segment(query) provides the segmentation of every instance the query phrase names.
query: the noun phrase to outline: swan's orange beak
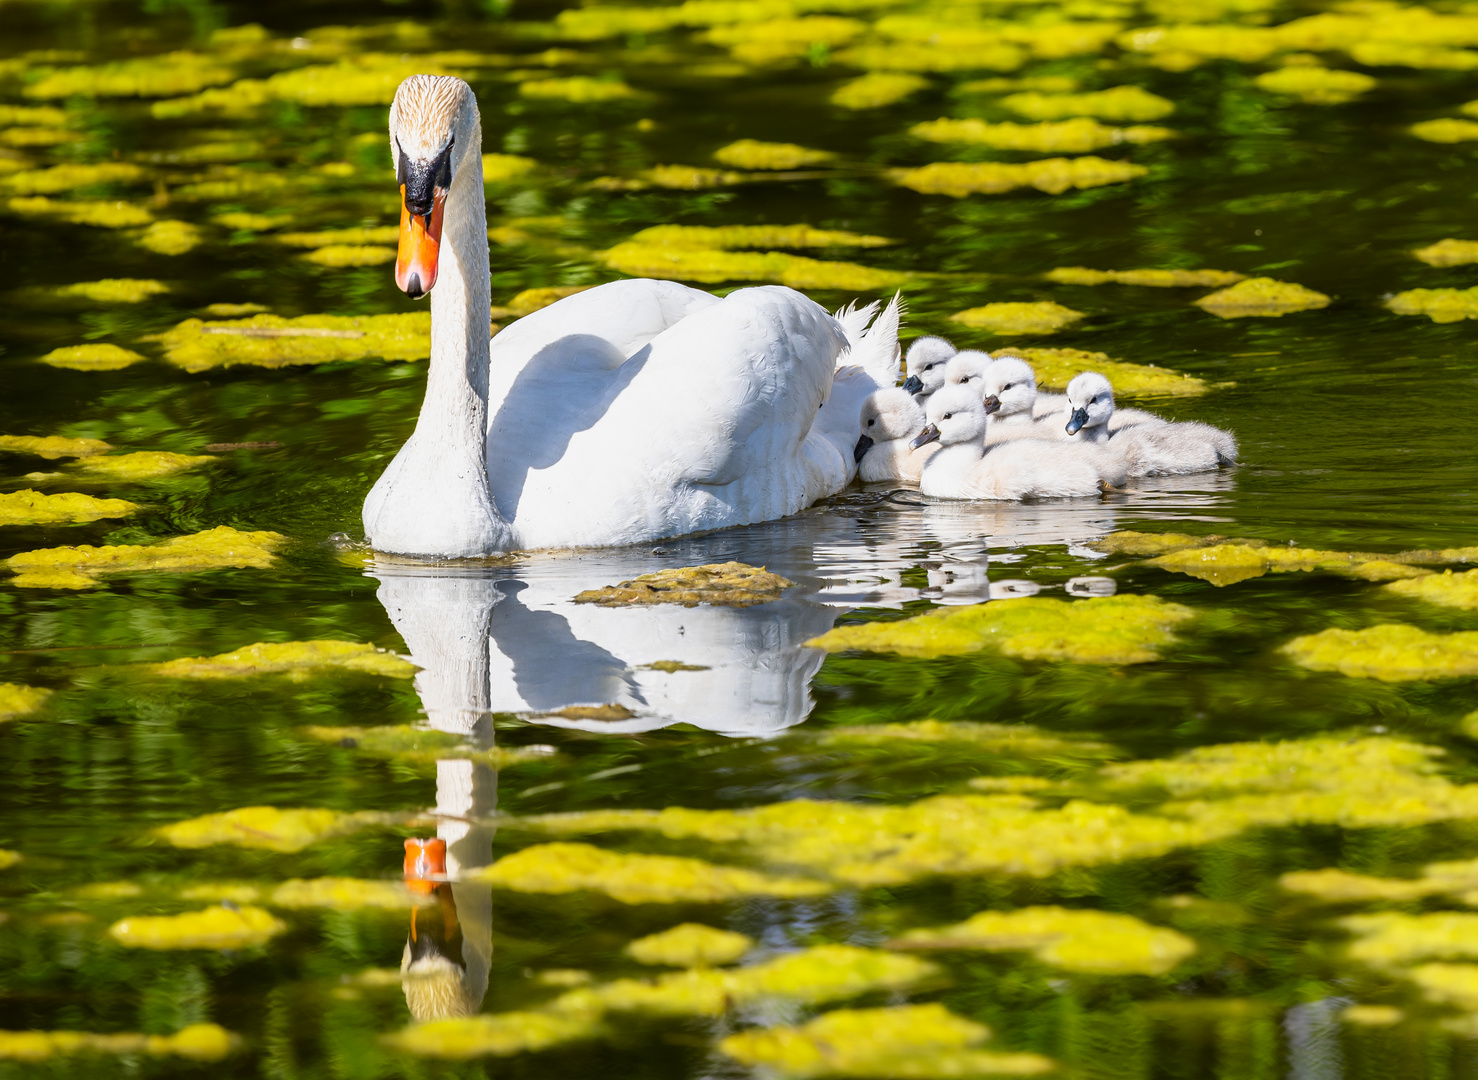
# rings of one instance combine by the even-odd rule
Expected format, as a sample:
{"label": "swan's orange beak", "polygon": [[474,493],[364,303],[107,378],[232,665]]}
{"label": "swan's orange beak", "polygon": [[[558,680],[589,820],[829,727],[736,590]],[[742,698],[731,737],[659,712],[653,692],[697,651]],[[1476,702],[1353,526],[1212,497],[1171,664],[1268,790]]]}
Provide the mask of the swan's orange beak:
{"label": "swan's orange beak", "polygon": [[396,284],[414,300],[431,291],[437,279],[440,242],[446,191],[438,187],[434,191],[430,215],[412,214],[406,206],[406,186],[401,184],[402,203],[398,253],[395,275]]}
{"label": "swan's orange beak", "polygon": [[405,853],[403,871],[407,886],[413,892],[429,895],[435,892],[437,881],[446,878],[446,845],[443,840],[435,838],[422,840],[412,838],[404,841]]}

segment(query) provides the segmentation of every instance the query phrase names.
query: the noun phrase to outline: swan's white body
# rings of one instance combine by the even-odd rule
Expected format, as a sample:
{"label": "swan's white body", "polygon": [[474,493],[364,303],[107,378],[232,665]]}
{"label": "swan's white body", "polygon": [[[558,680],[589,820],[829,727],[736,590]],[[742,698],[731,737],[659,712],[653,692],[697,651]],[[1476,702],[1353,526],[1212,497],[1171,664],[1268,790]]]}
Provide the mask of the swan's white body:
{"label": "swan's white body", "polygon": [[[892,325],[849,342],[848,328],[800,293],[778,285],[738,290],[724,299],[668,281],[619,281],[576,294],[518,321],[489,342],[490,291],[478,115],[472,92],[460,80],[418,75],[403,83],[391,112],[392,141],[401,151],[419,139],[429,157],[438,139],[397,129],[400,115],[428,111],[413,95],[442,95],[453,165],[440,244],[440,271],[431,298],[431,354],[426,395],[416,429],[366,498],[363,517],[367,540],[378,551],[444,557],[472,557],[509,550],[624,545],[792,515],[852,480],[857,411],[868,392],[897,380],[896,303]],[[841,420],[817,422],[835,392]],[[863,363],[836,371],[850,345]],[[876,358],[887,355],[892,373]]]}
{"label": "swan's white body", "polygon": [[903,482],[917,486],[925,462],[938,450],[937,444],[929,444],[915,450],[909,444],[923,429],[926,422],[924,410],[908,392],[897,386],[874,391],[863,403],[859,420],[862,434],[874,441],[858,462],[858,478],[866,482]]}
{"label": "swan's white body", "polygon": [[1114,431],[1111,425],[1115,412],[1112,389],[1107,379],[1098,373],[1084,373],[1074,378],[1068,388],[1068,417],[1082,413],[1082,429],[1069,440],[1100,446],[1120,460],[1128,474],[1133,477],[1188,474],[1215,470],[1222,466],[1235,464],[1238,450],[1236,439],[1231,433],[1201,422],[1168,422],[1155,417],[1152,423],[1133,424]]}

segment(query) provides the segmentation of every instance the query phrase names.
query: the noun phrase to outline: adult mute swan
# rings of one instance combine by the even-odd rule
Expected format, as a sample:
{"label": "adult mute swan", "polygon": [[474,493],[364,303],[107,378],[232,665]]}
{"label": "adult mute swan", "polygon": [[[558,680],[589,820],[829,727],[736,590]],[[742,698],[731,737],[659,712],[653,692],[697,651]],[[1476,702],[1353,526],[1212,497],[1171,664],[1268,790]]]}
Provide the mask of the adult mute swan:
{"label": "adult mute swan", "polygon": [[[478,107],[470,86],[455,77],[416,75],[401,83],[389,112],[389,134],[403,201],[396,282],[412,298],[431,293],[431,353],[425,399],[415,430],[368,495],[362,511],[366,537],[373,548],[391,553],[456,558],[511,550],[623,545],[783,517],[841,489],[853,477],[857,409],[868,391],[897,380],[896,301],[891,328],[883,317],[863,336],[853,316],[844,325],[797,291],[777,286],[741,289],[723,299],[668,281],[626,280],[590,289],[521,319],[489,342],[490,286]],[[840,362],[851,367],[846,420],[819,424]]]}
{"label": "adult mute swan", "polygon": [[1235,464],[1238,451],[1236,439],[1231,433],[1201,422],[1169,422],[1156,418],[1155,422],[1127,426],[1115,432],[1111,421],[1116,414],[1112,387],[1108,379],[1097,372],[1086,372],[1074,377],[1067,389],[1066,434],[1072,441],[1101,446],[1121,460],[1131,477],[1175,475],[1215,470],[1221,466]]}

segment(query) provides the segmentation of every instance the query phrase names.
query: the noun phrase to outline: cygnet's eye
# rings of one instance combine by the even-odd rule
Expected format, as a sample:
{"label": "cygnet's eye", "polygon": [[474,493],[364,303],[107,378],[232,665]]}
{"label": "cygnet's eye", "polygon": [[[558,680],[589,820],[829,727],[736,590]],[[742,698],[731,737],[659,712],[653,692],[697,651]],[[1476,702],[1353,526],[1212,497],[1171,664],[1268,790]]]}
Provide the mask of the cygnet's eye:
{"label": "cygnet's eye", "polygon": [[869,419],[866,426],[875,426],[875,419]]}
{"label": "cygnet's eye", "polygon": [[971,380],[971,376],[966,375],[961,377],[959,381],[962,384],[967,383]]}
{"label": "cygnet's eye", "polygon": [[947,413],[943,415],[943,419],[947,420],[952,418],[952,413]]}
{"label": "cygnet's eye", "polygon": [[924,366],[922,370],[927,371],[932,370],[936,365],[936,363],[931,363]]}
{"label": "cygnet's eye", "polygon": [[1013,388],[1015,384],[1013,383],[1008,383],[1001,388],[1001,392],[1007,391]]}

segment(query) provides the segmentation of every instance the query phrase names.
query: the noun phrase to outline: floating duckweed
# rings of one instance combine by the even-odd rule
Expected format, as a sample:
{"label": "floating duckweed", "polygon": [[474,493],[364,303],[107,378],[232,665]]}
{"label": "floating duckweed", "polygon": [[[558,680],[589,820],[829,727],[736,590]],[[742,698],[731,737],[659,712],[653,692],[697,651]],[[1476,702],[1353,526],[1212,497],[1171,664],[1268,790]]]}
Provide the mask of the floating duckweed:
{"label": "floating duckweed", "polygon": [[134,183],[143,178],[145,172],[137,165],[118,162],[106,162],[97,164],[64,164],[45,169],[13,173],[0,179],[0,187],[18,195],[46,195],[101,185]]}
{"label": "floating duckweed", "polygon": [[1117,43],[1126,50],[1169,59],[1169,70],[1183,70],[1209,59],[1223,58],[1248,63],[1259,62],[1278,50],[1281,44],[1275,32],[1266,28],[1223,25],[1180,25],[1146,27],[1128,31],[1118,37]]}
{"label": "floating duckweed", "polygon": [[195,164],[218,164],[259,160],[266,152],[262,143],[249,139],[232,141],[205,142],[167,151],[153,152],[144,156],[144,160],[158,164],[182,165]]}
{"label": "floating duckweed", "polygon": [[1100,539],[1092,541],[1089,546],[1098,551],[1111,554],[1156,555],[1205,546],[1215,543],[1216,537],[1200,537],[1177,533],[1144,533],[1130,530],[1118,531]]}
{"label": "floating duckweed", "polygon": [[398,243],[399,226],[390,225],[349,228],[310,232],[292,232],[282,233],[273,238],[275,242],[294,247],[311,248],[320,248],[341,245],[377,245]]}
{"label": "floating duckweed", "polygon": [[466,1059],[479,1056],[506,1056],[544,1050],[567,1042],[594,1037],[601,1031],[593,1018],[567,1013],[515,1011],[510,1012],[440,1019],[414,1025],[384,1037],[382,1041],[393,1049],[416,1056],[455,1059]]}
{"label": "floating duckweed", "polygon": [[1063,738],[1028,725],[983,723],[962,721],[946,722],[931,719],[917,722],[836,727],[821,734],[818,741],[827,746],[869,746],[888,747],[895,752],[909,742],[966,744],[989,752],[991,756],[1004,755],[1023,757],[1085,757],[1098,758],[1113,756],[1114,750],[1105,743]]}
{"label": "floating duckweed", "polygon": [[1427,880],[1409,880],[1371,877],[1331,868],[1322,870],[1286,873],[1279,878],[1279,885],[1285,890],[1334,902],[1409,901],[1444,891],[1440,883]]}
{"label": "floating duckweed", "polygon": [[93,883],[71,890],[71,895],[78,899],[92,901],[109,901],[138,898],[144,895],[145,889],[135,882],[123,881]]}
{"label": "floating duckweed", "polygon": [[625,953],[642,964],[689,968],[701,968],[732,963],[744,955],[755,942],[745,935],[694,923],[685,923],[668,930],[635,940],[626,947]]}
{"label": "floating duckweed", "polygon": [[226,228],[247,231],[269,231],[292,223],[292,218],[287,215],[276,215],[242,212],[230,212],[214,215],[212,220]]}
{"label": "floating duckweed", "polygon": [[175,52],[169,54],[86,67],[77,67],[56,71],[27,86],[24,91],[27,98],[58,99],[78,96],[93,97],[160,97],[194,92],[230,81],[234,72],[213,57],[188,52]]}
{"label": "floating duckweed", "polygon": [[906,282],[908,275],[846,262],[823,261],[779,252],[734,252],[662,245],[649,245],[628,241],[608,250],[603,257],[607,266],[634,276],[705,282],[742,281],[772,282],[800,289],[841,289],[853,291],[871,291],[898,287]]}
{"label": "floating duckweed", "polygon": [[1090,118],[1083,118],[1033,124],[989,123],[976,118],[960,119],[941,119],[916,125],[908,133],[918,138],[934,141],[985,145],[1004,150],[1081,153],[1124,143],[1147,143],[1171,138],[1176,133],[1166,128],[1140,126],[1125,128],[1107,127]]}
{"label": "floating duckweed", "polygon": [[483,176],[485,184],[502,182],[523,176],[532,171],[539,163],[533,159],[514,155],[487,153],[482,155]]}
{"label": "floating duckweed", "polygon": [[1410,580],[1394,581],[1384,587],[1387,591],[1447,606],[1471,609],[1478,609],[1478,569],[1457,574],[1450,570],[1441,573]]}
{"label": "floating duckweed", "polygon": [[717,902],[748,896],[808,897],[828,893],[833,887],[825,882],[796,878],[776,877],[736,867],[722,866],[696,859],[668,856],[619,853],[580,843],[550,843],[525,848],[476,873],[476,879],[518,892],[556,894],[584,891],[601,892],[623,903]]}
{"label": "floating duckweed", "polygon": [[1066,660],[1084,663],[1125,664],[1158,660],[1158,649],[1176,641],[1171,629],[1193,617],[1191,609],[1150,596],[1119,595],[1072,601],[1033,597],[1002,600],[968,607],[939,609],[910,619],[839,627],[805,643],[833,653],[852,649],[924,657],[958,655],[993,647],[1008,656],[1031,660]]}
{"label": "floating duckweed", "polygon": [[1440,143],[1454,143],[1478,139],[1478,121],[1453,118],[1441,118],[1414,124],[1410,129],[1410,133],[1426,141]]}
{"label": "floating duckweed", "polygon": [[640,94],[624,82],[583,76],[564,78],[533,80],[519,84],[520,96],[543,100],[559,100],[582,104],[596,103],[637,98]]}
{"label": "floating duckweed", "polygon": [[[1471,1012],[1478,1009],[1478,964],[1429,963],[1418,966],[1406,972],[1405,976],[1418,987],[1428,999],[1440,1003],[1454,1005]],[[1473,1029],[1468,1027],[1458,1033],[1465,1034]],[[1471,955],[1466,952],[1458,955]]]}
{"label": "floating duckweed", "polygon": [[34,550],[13,556],[5,562],[17,576],[10,581],[16,587],[60,588],[93,588],[99,575],[140,571],[186,572],[227,567],[265,568],[272,565],[273,553],[285,538],[275,532],[242,532],[222,526],[204,532],[173,538],[157,544],[92,547],[87,545]]}
{"label": "floating duckweed", "polygon": [[176,1056],[206,1062],[221,1061],[239,1045],[239,1038],[215,1024],[203,1023],[186,1027],[169,1036],[126,1033],[106,1034],[72,1031],[0,1031],[0,1060],[36,1063],[79,1054],[111,1054],[121,1056],[147,1055],[154,1057]]}
{"label": "floating duckweed", "polygon": [[805,55],[810,47],[817,44],[832,46],[845,45],[866,30],[866,24],[855,19],[832,16],[812,16],[799,18],[785,18],[721,26],[709,31],[705,36],[713,44],[730,47],[738,59],[755,62]]}
{"label": "floating duckweed", "polygon": [[1196,951],[1195,942],[1174,930],[1153,926],[1128,915],[1048,906],[1024,908],[1010,912],[986,911],[956,925],[908,932],[895,943],[898,947],[1003,951],[1028,950],[1041,962],[1065,970],[1098,975],[1165,974]]}
{"label": "floating duckweed", "polygon": [[457,74],[458,66],[469,66],[481,59],[474,53],[454,52],[414,55],[375,53],[360,53],[331,64],[321,64],[278,73],[266,79],[241,79],[221,89],[208,89],[190,96],[155,102],[151,107],[152,116],[163,119],[207,113],[230,117],[246,116],[272,100],[290,101],[309,106],[389,105],[401,80],[413,74]]}
{"label": "floating duckweed", "polygon": [[52,147],[79,140],[83,137],[75,131],[60,129],[18,127],[0,131],[0,143],[8,147],[25,148],[35,148]]}
{"label": "floating duckweed", "polygon": [[19,125],[33,125],[47,127],[59,127],[68,123],[68,114],[62,109],[44,106],[30,106],[0,105],[0,126]]}
{"label": "floating duckweed", "polygon": [[873,72],[843,84],[834,91],[830,98],[831,103],[840,107],[855,110],[878,108],[897,103],[915,94],[929,85],[928,80],[919,76],[905,73]]}
{"label": "floating duckweed", "polygon": [[135,241],[142,247],[158,254],[173,256],[184,254],[198,246],[201,241],[201,233],[198,227],[187,222],[175,220],[154,221]]}
{"label": "floating duckweed", "polygon": [[860,1010],[833,1010],[799,1027],[781,1026],[746,1031],[723,1038],[718,1049],[747,1066],[758,1067],[786,1077],[906,1077],[915,1080],[984,1075],[1035,1075],[1055,1070],[1053,1061],[1033,1053],[1000,1053],[970,1048],[990,1037],[990,1029],[949,1012],[942,1004],[933,1003]]}
{"label": "floating duckweed", "polygon": [[98,499],[84,494],[72,493],[46,495],[31,489],[23,489],[14,493],[0,494],[0,525],[81,523],[110,518],[126,517],[139,510],[136,504],[121,499]]}
{"label": "floating duckweed", "polygon": [[337,640],[312,640],[297,642],[253,644],[234,651],[208,657],[190,657],[149,665],[148,670],[155,674],[170,677],[204,679],[241,678],[265,674],[283,674],[293,681],[303,681],[320,672],[339,670],[353,671],[399,678],[410,678],[416,670],[415,665],[389,652],[368,644]]}
{"label": "floating duckweed", "polygon": [[210,175],[216,178],[180,185],[171,194],[180,199],[194,201],[219,201],[249,198],[257,195],[279,193],[294,185],[294,180],[275,172],[254,171],[232,167],[215,170]]}
{"label": "floating duckweed", "polygon": [[1466,289],[1445,288],[1431,289],[1419,288],[1398,293],[1389,300],[1387,305],[1394,313],[1402,315],[1427,315],[1435,323],[1448,323],[1470,318],[1478,318],[1478,287]]}
{"label": "floating duckweed", "polygon": [[700,190],[746,182],[752,178],[747,174],[731,171],[681,165],[657,165],[641,174],[644,182],[660,187],[681,190]]}
{"label": "floating duckweed", "polygon": [[209,316],[224,318],[230,318],[267,312],[269,309],[264,305],[253,303],[213,303],[201,309],[203,313]]}
{"label": "floating duckweed", "polygon": [[36,295],[63,300],[85,300],[100,303],[140,303],[154,296],[170,292],[170,287],[162,282],[148,279],[131,279],[121,278],[77,283],[37,290]]}
{"label": "floating duckweed", "polygon": [[23,216],[49,218],[67,223],[109,228],[128,228],[147,224],[153,220],[153,214],[145,208],[121,201],[74,202],[54,200],[44,196],[10,198],[6,204],[10,212]]}
{"label": "floating duckweed", "polygon": [[1331,628],[1315,634],[1297,637],[1280,649],[1302,666],[1319,671],[1337,671],[1348,676],[1373,678],[1385,681],[1403,681],[1458,677],[1478,674],[1478,631],[1436,634],[1406,624],[1386,624],[1359,630]]}
{"label": "floating duckweed", "polygon": [[1429,265],[1443,267],[1469,264],[1478,262],[1478,241],[1471,241],[1449,238],[1412,252],[1415,257]]}
{"label": "floating duckweed", "polygon": [[430,898],[412,893],[402,881],[365,880],[341,877],[322,877],[311,879],[295,879],[284,882],[271,891],[269,903],[277,907],[290,909],[325,908],[337,911],[372,909],[404,910],[430,902]]}
{"label": "floating duckweed", "polygon": [[179,894],[179,898],[186,901],[223,903],[228,902],[240,905],[259,903],[263,900],[264,888],[251,882],[210,882],[193,885],[182,889]]}
{"label": "floating duckweed", "polygon": [[778,600],[783,590],[795,584],[776,574],[737,562],[662,570],[611,586],[582,592],[575,597],[575,603],[595,603],[604,606],[618,606],[677,603],[691,608],[701,603],[745,607]]}
{"label": "floating duckweed", "polygon": [[1065,348],[1044,348],[1033,347],[1014,349],[1033,365],[1039,385],[1056,390],[1064,389],[1074,376],[1084,371],[1096,371],[1112,381],[1116,394],[1123,397],[1196,396],[1206,393],[1214,387],[1201,379],[1168,369],[1113,360],[1103,353]]}
{"label": "floating duckweed", "polygon": [[66,457],[85,457],[108,452],[114,448],[104,440],[87,438],[72,438],[61,436],[0,436],[0,451],[31,454],[50,460]]}
{"label": "floating duckweed", "polygon": [[1344,1023],[1367,1027],[1386,1027],[1401,1023],[1407,1016],[1401,1009],[1391,1006],[1357,1004],[1344,1009],[1340,1014],[1340,1020]]}
{"label": "floating duckweed", "polygon": [[1262,89],[1297,98],[1307,103],[1334,104],[1349,102],[1375,87],[1375,79],[1362,73],[1342,70],[1333,70],[1317,66],[1288,66],[1258,75],[1254,81]]}
{"label": "floating duckweed", "polygon": [[[33,687],[15,683],[0,683],[0,721],[10,720],[39,710],[54,691],[45,688]],[[15,860],[9,858],[12,853],[0,851],[0,869]]]}
{"label": "floating duckweed", "polygon": [[82,478],[93,481],[104,480],[124,482],[135,482],[162,478],[193,469],[217,459],[211,455],[189,455],[160,451],[144,451],[120,455],[92,456],[71,464],[68,468],[70,472]]}
{"label": "floating duckweed", "polygon": [[1000,334],[1034,333],[1039,334],[1050,334],[1080,321],[1086,315],[1053,302],[1045,301],[1035,303],[1017,302],[993,303],[958,312],[949,317],[954,321]]}
{"label": "floating duckweed", "polygon": [[410,763],[431,763],[445,759],[470,760],[501,769],[531,761],[548,760],[553,751],[547,746],[482,748],[468,742],[465,737],[424,727],[388,725],[367,728],[342,726],[307,726],[299,729],[300,734],[322,742],[348,746],[370,755]]}
{"label": "floating duckweed", "polygon": [[838,230],[818,229],[808,225],[751,225],[705,226],[663,225],[643,229],[631,237],[630,243],[645,246],[667,246],[714,250],[765,248],[863,247],[887,246],[895,242],[887,238]]}
{"label": "floating duckweed", "polygon": [[1109,283],[1151,287],[1217,287],[1230,285],[1245,279],[1247,275],[1232,271],[1210,270],[1184,270],[1138,269],[1122,271],[1102,271],[1081,267],[1062,267],[1051,270],[1044,276],[1055,283],[1093,286]]}
{"label": "floating duckweed", "polygon": [[396,248],[358,245],[331,245],[309,252],[302,256],[306,260],[320,265],[332,267],[354,267],[382,265],[396,260],[397,252]]}
{"label": "floating duckweed", "polygon": [[371,813],[347,813],[326,809],[283,809],[271,806],[253,806],[207,815],[164,826],[157,830],[160,836],[175,847],[196,848],[225,844],[284,852],[295,852],[321,840],[344,835],[379,820],[379,816]]}
{"label": "floating duckweed", "polygon": [[1311,571],[1336,573],[1368,580],[1388,580],[1396,578],[1427,576],[1430,572],[1423,569],[1395,562],[1375,554],[1257,545],[1246,543],[1203,543],[1202,545],[1169,552],[1145,564],[1196,577],[1220,587],[1272,573]]}
{"label": "floating duckweed", "polygon": [[429,311],[400,314],[353,316],[310,315],[292,319],[265,314],[241,321],[205,321],[190,318],[161,336],[165,360],[191,373],[220,367],[248,365],[270,368],[379,357],[389,360],[420,360],[429,357],[430,331]]}
{"label": "floating duckweed", "polygon": [[997,163],[934,163],[917,168],[890,170],[888,174],[899,185],[927,194],[942,194],[960,197],[975,193],[994,194],[1029,186],[1051,194],[1059,194],[1072,188],[1085,189],[1129,181],[1148,174],[1148,168],[1121,161],[1111,161],[1092,156],[1074,158],[1052,158],[1019,164]]}
{"label": "floating duckweed", "polygon": [[1293,312],[1323,308],[1331,302],[1328,296],[1294,283],[1287,283],[1263,277],[1245,280],[1195,301],[1197,305],[1217,316],[1228,319],[1251,316],[1278,317]]}
{"label": "floating duckweed", "polygon": [[714,152],[714,159],[722,164],[742,169],[781,170],[792,170],[831,162],[837,156],[831,152],[811,149],[796,144],[764,142],[752,139],[742,139],[724,146]]}
{"label": "floating duckweed", "polygon": [[1377,968],[1394,969],[1421,959],[1478,959],[1478,913],[1435,912],[1418,915],[1385,912],[1373,914],[1348,916],[1340,924],[1359,936],[1348,948],[1353,959]]}
{"label": "floating duckweed", "polygon": [[141,354],[109,343],[95,343],[55,349],[40,358],[40,362],[55,367],[86,371],[107,371],[125,368],[145,359]]}
{"label": "floating duckweed", "polygon": [[218,906],[174,916],[141,916],[124,919],[110,926],[108,934],[125,947],[164,950],[201,949],[216,950],[231,950],[261,945],[287,929],[286,925],[262,908],[251,906],[233,907]]}
{"label": "floating duckweed", "polygon": [[875,71],[924,72],[956,72],[981,70],[1014,71],[1027,61],[1027,53],[1012,44],[998,40],[993,43],[980,43],[968,48],[924,42],[897,42],[866,44],[846,49],[837,55],[838,62],[853,67]]}

